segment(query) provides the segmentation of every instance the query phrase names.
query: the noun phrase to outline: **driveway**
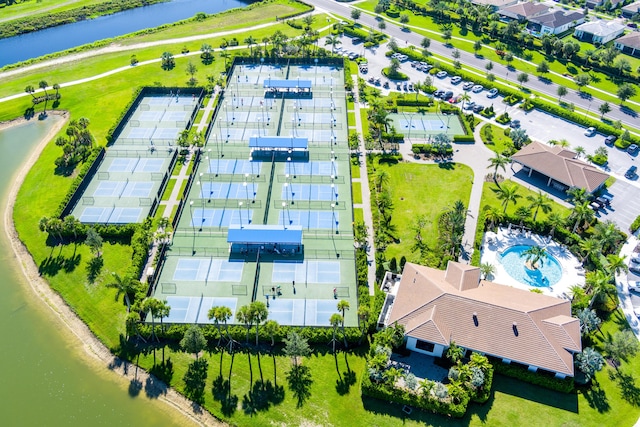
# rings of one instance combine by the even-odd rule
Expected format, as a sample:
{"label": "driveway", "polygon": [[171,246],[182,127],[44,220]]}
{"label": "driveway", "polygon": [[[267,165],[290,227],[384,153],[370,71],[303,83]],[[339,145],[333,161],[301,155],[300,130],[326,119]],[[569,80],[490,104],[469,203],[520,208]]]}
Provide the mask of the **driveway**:
{"label": "driveway", "polygon": [[633,185],[623,180],[618,180],[607,190],[613,197],[611,204],[611,208],[605,211],[601,210],[598,212],[600,221],[609,219],[618,225],[623,232],[629,233],[629,227],[634,220],[640,213],[640,189]]}

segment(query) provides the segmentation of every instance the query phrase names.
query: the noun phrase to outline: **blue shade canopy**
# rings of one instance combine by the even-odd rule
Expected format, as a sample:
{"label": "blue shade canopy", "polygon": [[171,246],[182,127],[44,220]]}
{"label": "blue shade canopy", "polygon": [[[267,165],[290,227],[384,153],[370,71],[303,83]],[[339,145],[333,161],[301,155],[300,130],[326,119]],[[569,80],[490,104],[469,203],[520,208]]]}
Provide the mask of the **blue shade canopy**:
{"label": "blue shade canopy", "polygon": [[273,79],[269,78],[264,80],[263,88],[286,89],[296,89],[294,88],[303,89],[311,89],[312,84],[311,80],[305,79],[296,79],[292,80],[282,79]]}
{"label": "blue shade canopy", "polygon": [[235,225],[229,228],[227,241],[230,243],[245,244],[291,244],[298,245],[302,244],[302,226],[292,226],[285,228],[279,225],[247,225],[243,227]]}
{"label": "blue shade canopy", "polygon": [[265,136],[256,136],[254,137],[250,137],[249,142],[249,147],[259,149],[308,149],[308,138],[304,137]]}

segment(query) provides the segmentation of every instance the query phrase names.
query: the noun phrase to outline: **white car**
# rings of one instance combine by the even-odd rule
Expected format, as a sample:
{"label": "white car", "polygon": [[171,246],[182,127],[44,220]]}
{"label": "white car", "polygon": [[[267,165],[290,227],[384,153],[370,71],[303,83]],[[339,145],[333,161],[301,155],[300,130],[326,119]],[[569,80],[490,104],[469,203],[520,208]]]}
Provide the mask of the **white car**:
{"label": "white car", "polygon": [[631,256],[630,260],[631,262],[636,264],[640,264],[640,255],[633,255],[635,256]]}
{"label": "white car", "polygon": [[441,71],[437,73],[436,76],[437,77],[441,79],[445,78],[446,77],[448,73],[445,71]]}
{"label": "white car", "polygon": [[632,281],[628,282],[628,287],[630,291],[636,292],[640,292],[640,282],[636,281]]}
{"label": "white car", "polygon": [[472,92],[475,93],[479,93],[483,91],[484,89],[485,88],[481,85],[474,85],[472,88]]}
{"label": "white car", "polygon": [[589,127],[584,131],[584,135],[587,136],[591,136],[595,135],[596,131],[595,127]]}

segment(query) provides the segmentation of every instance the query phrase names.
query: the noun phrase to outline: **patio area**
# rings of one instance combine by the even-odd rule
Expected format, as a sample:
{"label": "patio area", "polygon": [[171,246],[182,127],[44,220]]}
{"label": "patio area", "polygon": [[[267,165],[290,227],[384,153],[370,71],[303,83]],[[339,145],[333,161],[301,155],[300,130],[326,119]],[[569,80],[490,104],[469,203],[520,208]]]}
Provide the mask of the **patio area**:
{"label": "patio area", "polygon": [[[514,226],[506,228],[498,228],[498,232],[485,232],[481,253],[481,263],[488,263],[493,265],[496,271],[488,280],[496,283],[529,290],[534,288],[542,290],[545,295],[569,299],[569,289],[574,285],[585,286],[585,272],[581,262],[565,247],[554,241],[547,236],[540,236]],[[501,255],[508,249],[515,246],[539,246],[545,249],[549,255],[553,256],[560,266],[561,270],[561,277],[559,281],[551,286],[530,286],[512,277],[507,271],[501,261]]]}
{"label": "patio area", "polygon": [[391,355],[390,362],[391,365],[399,369],[401,368],[407,370],[418,378],[418,380],[425,379],[442,382],[447,378],[448,371],[444,368],[435,364],[435,357],[415,352],[410,352],[409,356],[404,356],[394,353]]}

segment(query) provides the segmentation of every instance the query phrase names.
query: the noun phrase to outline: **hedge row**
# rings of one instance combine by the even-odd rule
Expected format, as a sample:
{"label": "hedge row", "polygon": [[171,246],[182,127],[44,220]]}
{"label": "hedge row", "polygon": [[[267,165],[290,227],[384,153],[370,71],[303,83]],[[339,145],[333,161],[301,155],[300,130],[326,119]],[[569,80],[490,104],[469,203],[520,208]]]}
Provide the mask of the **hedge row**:
{"label": "hedge row", "polygon": [[450,403],[435,399],[426,398],[421,395],[413,393],[406,389],[401,389],[395,388],[384,383],[375,383],[370,380],[369,375],[364,374],[362,381],[362,393],[367,396],[386,401],[394,402],[419,408],[424,410],[459,418],[463,417],[466,411],[470,398],[468,394],[463,394],[462,399],[458,404],[452,402]]}
{"label": "hedge row", "polygon": [[561,379],[544,375],[539,372],[530,372],[527,368],[520,366],[511,364],[507,364],[500,361],[493,360],[492,362],[495,372],[509,377],[518,379],[525,382],[553,390],[565,393],[571,393],[574,389],[574,382],[573,378],[569,377]]}
{"label": "hedge row", "polygon": [[637,216],[630,226],[630,230],[633,234],[634,233],[640,228],[640,216]]}
{"label": "hedge row", "polygon": [[153,222],[151,218],[146,218],[142,224],[137,225],[131,239],[131,246],[133,250],[131,267],[130,265],[128,273],[131,277],[140,277],[143,269],[147,261],[152,240],[152,228]]}
{"label": "hedge row", "polygon": [[[420,153],[425,154],[430,154],[438,152],[434,145],[435,144],[426,143],[424,144],[412,144],[412,152],[416,154]],[[445,148],[445,153],[443,154],[449,155],[453,155],[453,147],[449,146]]]}

